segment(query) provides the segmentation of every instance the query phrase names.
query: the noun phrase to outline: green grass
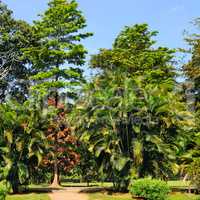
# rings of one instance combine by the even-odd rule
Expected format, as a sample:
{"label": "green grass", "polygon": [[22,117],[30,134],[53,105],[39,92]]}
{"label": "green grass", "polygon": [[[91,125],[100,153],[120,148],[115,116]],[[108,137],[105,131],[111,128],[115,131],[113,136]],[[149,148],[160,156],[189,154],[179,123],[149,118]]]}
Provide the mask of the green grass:
{"label": "green grass", "polygon": [[[190,183],[189,181],[183,181],[179,180],[181,181],[168,181],[168,185],[171,187],[187,187],[191,184]],[[112,187],[113,186],[112,182],[102,182],[104,183],[98,182],[94,182],[90,183],[90,186],[108,187]],[[66,182],[62,182],[62,186],[83,186],[83,187],[87,186],[87,183],[80,183]]]}
{"label": "green grass", "polygon": [[33,194],[28,194],[12,195],[8,195],[6,198],[6,200],[50,200],[50,199],[47,194],[39,194],[31,193]]}
{"label": "green grass", "polygon": [[188,187],[190,185],[190,181],[168,181],[168,185],[172,187]]}
{"label": "green grass", "polygon": [[[89,196],[89,200],[134,200],[130,197],[132,196],[128,194],[113,194],[111,195],[103,193],[93,193],[95,194],[90,194]],[[197,196],[198,195],[189,194],[176,193],[169,195],[169,196],[168,200],[196,200]]]}
{"label": "green grass", "polygon": [[114,194],[110,195],[101,193],[92,193],[94,194],[89,194],[89,200],[133,200],[129,194]]}
{"label": "green grass", "polygon": [[[99,182],[91,182],[93,183],[89,183],[90,188],[91,187],[93,186],[100,187],[111,187],[114,185],[110,182],[101,182],[103,183]],[[87,185],[87,183],[80,183],[66,182],[62,182],[61,185],[65,187],[73,186],[73,187],[77,186],[78,187],[86,187]]]}
{"label": "green grass", "polygon": [[45,183],[43,184],[32,184],[28,185],[28,188],[45,188],[49,187],[49,184]]}
{"label": "green grass", "polygon": [[[71,187],[69,186],[76,187],[87,187],[87,183],[83,182],[83,183],[65,182],[61,182],[61,186],[66,187]],[[110,182],[93,182],[88,184],[90,185],[88,186],[93,187],[111,187],[114,185]],[[43,184],[35,185],[37,184],[32,184],[27,187],[31,189],[43,188],[47,188],[50,186],[47,184]]]}
{"label": "green grass", "polygon": [[[188,187],[190,183],[189,181],[168,181],[168,185],[172,187]],[[62,186],[67,187],[71,186],[76,187],[74,186],[81,187],[86,187],[87,185],[87,183],[82,183],[66,182],[61,182]],[[109,187],[112,187],[113,186],[112,182],[93,182],[89,184],[91,185],[89,186]],[[31,184],[33,185],[29,185],[29,188],[46,188],[50,185],[46,184],[43,184],[37,185]]]}
{"label": "green grass", "polygon": [[177,193],[170,195],[171,196],[167,199],[170,200],[197,200],[195,199],[199,196],[193,194],[181,193]]}

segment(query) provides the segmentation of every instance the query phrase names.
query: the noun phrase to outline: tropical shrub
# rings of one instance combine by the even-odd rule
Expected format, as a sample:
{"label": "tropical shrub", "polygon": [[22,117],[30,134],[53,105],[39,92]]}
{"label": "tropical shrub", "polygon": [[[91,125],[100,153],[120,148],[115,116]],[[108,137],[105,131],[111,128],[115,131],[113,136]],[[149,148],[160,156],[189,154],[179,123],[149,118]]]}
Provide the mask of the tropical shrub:
{"label": "tropical shrub", "polygon": [[193,162],[188,166],[187,170],[189,175],[191,179],[191,184],[195,185],[197,188],[199,192],[200,190],[200,158],[195,158]]}
{"label": "tropical shrub", "polygon": [[5,200],[6,196],[8,192],[8,186],[6,181],[1,181],[0,184],[0,200]]}
{"label": "tropical shrub", "polygon": [[145,178],[143,179],[134,180],[130,185],[129,189],[130,193],[134,196],[143,197],[147,200],[164,200],[166,199],[168,194],[170,191],[170,189],[166,182],[160,180]]}
{"label": "tropical shrub", "polygon": [[1,177],[3,177],[11,184],[12,190],[15,193],[19,192],[20,185],[24,185],[28,184],[30,180],[30,176],[35,175],[31,172],[33,168],[37,168],[40,163],[41,163],[44,150],[47,145],[46,138],[44,134],[45,130],[47,130],[48,123],[48,119],[50,119],[50,115],[46,112],[44,113],[41,109],[39,101],[36,99],[34,100],[30,98],[29,101],[25,102],[23,106],[15,102],[10,102],[0,105],[0,113],[1,111],[0,120],[1,121],[0,128],[0,164],[2,169],[0,173]]}
{"label": "tropical shrub", "polygon": [[79,165],[77,167],[77,171],[81,178],[81,181],[86,182],[87,182],[88,187],[90,182],[97,181],[99,176],[97,163],[96,162],[94,154],[89,151],[87,147],[84,143],[79,142],[79,151],[81,158]]}

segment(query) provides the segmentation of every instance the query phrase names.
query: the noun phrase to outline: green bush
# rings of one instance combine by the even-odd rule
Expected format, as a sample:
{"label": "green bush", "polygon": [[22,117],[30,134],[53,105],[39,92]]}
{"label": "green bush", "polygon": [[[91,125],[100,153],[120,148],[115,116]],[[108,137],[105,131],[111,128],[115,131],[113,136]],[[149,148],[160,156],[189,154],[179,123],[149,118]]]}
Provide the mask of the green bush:
{"label": "green bush", "polygon": [[200,158],[194,158],[193,162],[188,166],[187,171],[191,179],[191,184],[196,186],[199,192],[200,190]]}
{"label": "green bush", "polygon": [[134,196],[143,197],[147,200],[163,200],[167,199],[167,196],[170,191],[170,189],[166,182],[159,180],[144,178],[146,179],[140,179],[132,181],[129,187],[129,189],[130,193]]}
{"label": "green bush", "polygon": [[0,200],[5,200],[6,196],[8,192],[8,189],[6,181],[1,181],[0,184]]}

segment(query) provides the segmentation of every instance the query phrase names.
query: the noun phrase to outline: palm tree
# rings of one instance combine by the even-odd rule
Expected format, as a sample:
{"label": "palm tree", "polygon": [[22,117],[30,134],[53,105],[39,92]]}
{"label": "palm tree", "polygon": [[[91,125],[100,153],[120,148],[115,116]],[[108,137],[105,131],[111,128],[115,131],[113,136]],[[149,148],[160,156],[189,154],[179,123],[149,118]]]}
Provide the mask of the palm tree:
{"label": "palm tree", "polygon": [[169,86],[167,82],[161,85],[149,84],[144,87],[142,77],[128,78],[121,73],[113,72],[109,72],[102,80],[98,77],[86,87],[85,96],[79,102],[75,113],[76,119],[77,130],[81,136],[82,140],[88,144],[89,148],[98,158],[100,170],[112,178],[114,185],[117,189],[122,189],[127,188],[130,174],[136,177],[142,177],[149,175],[156,177],[167,178],[178,166],[175,164],[177,147],[176,142],[176,138],[181,136],[180,132],[187,128],[193,117],[186,111],[185,106],[180,100],[176,93],[169,91]]}
{"label": "palm tree", "polygon": [[1,156],[0,158],[4,176],[10,183],[12,187],[13,192],[16,193],[19,191],[19,186],[28,183],[31,173],[31,167],[38,166],[42,160],[43,152],[47,145],[45,136],[44,132],[48,125],[48,119],[40,109],[40,107],[37,102],[33,102],[29,101],[24,103],[23,106],[15,102],[11,102],[0,105],[1,118],[0,133],[1,140],[0,146]]}

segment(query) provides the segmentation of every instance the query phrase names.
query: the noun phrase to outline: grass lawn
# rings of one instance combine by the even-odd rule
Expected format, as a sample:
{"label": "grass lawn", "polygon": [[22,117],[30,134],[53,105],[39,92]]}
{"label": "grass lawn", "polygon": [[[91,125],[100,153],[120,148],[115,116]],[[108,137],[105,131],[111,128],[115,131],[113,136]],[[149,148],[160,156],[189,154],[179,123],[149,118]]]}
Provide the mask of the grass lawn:
{"label": "grass lawn", "polygon": [[[89,200],[134,200],[130,197],[132,196],[128,194],[116,194],[110,195],[102,193],[93,193],[95,194],[90,194],[89,197],[90,197]],[[170,195],[168,199],[169,200],[196,200],[197,196],[196,195],[188,194],[175,193],[175,194]]]}
{"label": "grass lawn", "polygon": [[93,194],[89,194],[89,200],[133,200],[129,194],[114,194],[110,195],[105,193],[91,193]]}
{"label": "grass lawn", "polygon": [[167,200],[197,200],[195,199],[199,196],[193,194],[183,193],[185,194],[181,193],[178,193],[170,195],[169,199]]}
{"label": "grass lawn", "polygon": [[35,185],[37,184],[32,184],[27,186],[29,187],[28,188],[32,189],[43,188],[48,188],[49,186],[49,184],[41,184]]}
{"label": "grass lawn", "polygon": [[168,185],[172,187],[189,187],[190,185],[190,181],[168,181]]}
{"label": "grass lawn", "polygon": [[[79,187],[87,187],[87,183],[84,182],[82,183],[65,182],[61,182],[61,185],[64,187],[70,187],[68,186],[76,187],[74,186]],[[93,186],[96,187],[94,186],[99,187],[111,187],[114,185],[110,182],[101,182],[103,183],[99,182],[93,182],[89,183],[90,188],[91,187]]]}
{"label": "grass lawn", "polygon": [[[190,182],[188,181],[168,181],[168,185],[171,187],[188,187],[190,184]],[[76,187],[74,186],[81,187],[86,187],[87,185],[87,183],[83,182],[82,183],[66,182],[62,181],[64,182],[61,182],[61,185],[65,187],[70,187],[68,186]],[[90,186],[107,187],[111,187],[113,186],[112,182],[93,182],[89,184]],[[37,185],[31,184],[33,185],[29,185],[29,188],[48,188],[49,185],[47,184],[43,184]]]}
{"label": "grass lawn", "polygon": [[50,199],[47,194],[39,194],[31,193],[33,194],[28,194],[12,195],[7,195],[9,196],[5,199],[8,200],[50,200]]}
{"label": "grass lawn", "polygon": [[[189,181],[185,181],[179,180],[181,181],[168,181],[168,185],[171,187],[181,187],[179,188],[185,187],[189,187],[190,183]],[[112,187],[114,185],[110,182],[93,182],[89,184],[91,185],[90,186],[108,187]],[[87,183],[80,183],[66,182],[62,182],[62,186],[75,186],[82,187],[80,186],[86,187],[87,185]]]}

